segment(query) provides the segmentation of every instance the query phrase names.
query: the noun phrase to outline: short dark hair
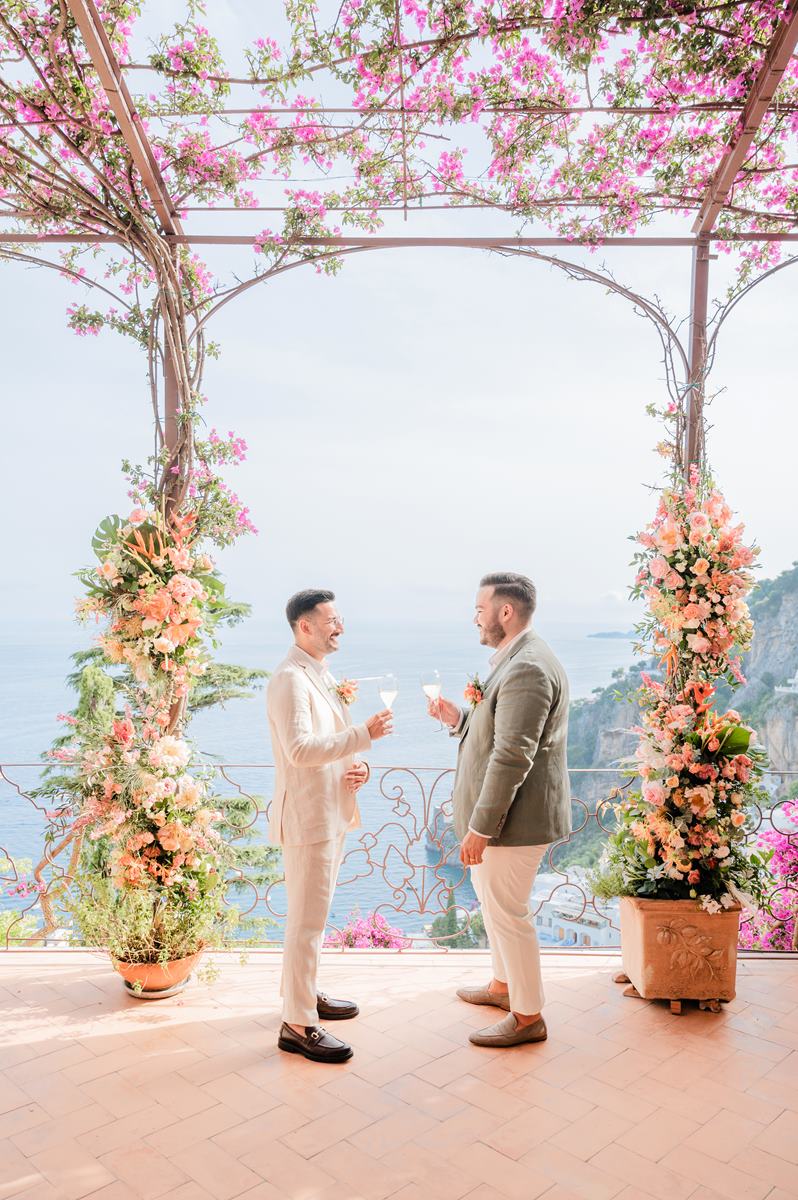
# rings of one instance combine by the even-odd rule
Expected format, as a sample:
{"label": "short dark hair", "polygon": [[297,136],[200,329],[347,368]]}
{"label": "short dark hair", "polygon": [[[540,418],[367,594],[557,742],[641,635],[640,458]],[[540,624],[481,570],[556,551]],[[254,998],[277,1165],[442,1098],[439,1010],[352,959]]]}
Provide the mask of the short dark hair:
{"label": "short dark hair", "polygon": [[536,588],[532,580],[523,575],[510,572],[500,572],[484,575],[480,581],[480,587],[494,587],[494,597],[501,597],[512,602],[522,615],[530,618],[535,611],[537,598]]}
{"label": "short dark hair", "polygon": [[305,589],[293,595],[286,604],[286,617],[291,628],[295,629],[300,618],[314,609],[320,604],[335,601],[335,595],[331,590],[319,589]]}

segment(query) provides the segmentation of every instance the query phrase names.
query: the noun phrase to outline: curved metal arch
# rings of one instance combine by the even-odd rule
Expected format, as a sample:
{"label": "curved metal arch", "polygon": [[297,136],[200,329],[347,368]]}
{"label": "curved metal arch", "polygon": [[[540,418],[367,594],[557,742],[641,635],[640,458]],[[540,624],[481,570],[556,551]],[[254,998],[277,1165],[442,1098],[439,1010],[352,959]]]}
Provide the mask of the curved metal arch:
{"label": "curved metal arch", "polygon": [[[466,247],[504,256],[528,257],[546,263],[585,280],[595,282],[627,299],[654,323],[665,346],[676,352],[687,377],[688,369],[687,354],[676,332],[656,305],[618,282],[609,274],[594,271],[585,266],[527,248],[518,248],[509,243],[507,246],[487,247]],[[402,245],[386,246],[382,245],[372,246],[364,243],[351,246],[336,247],[333,251],[284,263],[280,260],[276,266],[232,288],[199,319],[189,339],[191,343],[208,321],[228,303],[253,287],[296,268],[375,250],[403,249]],[[435,249],[463,249],[464,247],[435,246]]]}

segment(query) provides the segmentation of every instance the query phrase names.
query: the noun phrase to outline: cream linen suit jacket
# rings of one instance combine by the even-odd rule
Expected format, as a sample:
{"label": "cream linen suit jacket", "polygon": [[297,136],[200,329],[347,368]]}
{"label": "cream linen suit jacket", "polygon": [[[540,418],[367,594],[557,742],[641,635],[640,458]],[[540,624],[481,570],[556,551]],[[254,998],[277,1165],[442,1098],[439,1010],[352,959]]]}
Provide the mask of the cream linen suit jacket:
{"label": "cream linen suit jacket", "polygon": [[360,823],[356,795],[346,788],[343,777],[352,764],[354,754],[369,749],[371,740],[365,724],[353,726],[347,710],[303,651],[294,646],[272,676],[267,689],[267,707],[276,769],[275,786],[271,809],[269,836],[272,845],[303,845],[331,840]]}

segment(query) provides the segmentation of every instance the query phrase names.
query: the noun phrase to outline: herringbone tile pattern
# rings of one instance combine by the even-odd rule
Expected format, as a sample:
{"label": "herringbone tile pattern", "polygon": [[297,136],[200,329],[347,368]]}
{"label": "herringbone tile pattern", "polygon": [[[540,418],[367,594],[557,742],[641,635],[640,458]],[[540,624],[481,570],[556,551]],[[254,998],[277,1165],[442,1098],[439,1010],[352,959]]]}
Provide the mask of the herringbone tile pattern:
{"label": "herringbone tile pattern", "polygon": [[493,1010],[470,1008],[453,997],[455,985],[488,977],[486,954],[357,953],[325,956],[322,980],[332,994],[356,997],[362,1016],[334,1029],[351,1039],[357,1053],[351,1063],[327,1068],[277,1051],[279,955],[253,952],[246,965],[220,955],[221,977],[211,986],[192,984],[182,997],[151,1004],[127,998],[104,957],[81,952],[34,952],[0,955],[0,1200],[465,1200],[796,1200],[798,1196],[798,960],[741,962],[737,998],[717,1016],[688,1006],[681,1017],[664,1005],[626,998],[611,980],[618,958],[551,954],[546,956],[548,1042],[498,1052],[470,1046],[467,1033],[493,1020]]}

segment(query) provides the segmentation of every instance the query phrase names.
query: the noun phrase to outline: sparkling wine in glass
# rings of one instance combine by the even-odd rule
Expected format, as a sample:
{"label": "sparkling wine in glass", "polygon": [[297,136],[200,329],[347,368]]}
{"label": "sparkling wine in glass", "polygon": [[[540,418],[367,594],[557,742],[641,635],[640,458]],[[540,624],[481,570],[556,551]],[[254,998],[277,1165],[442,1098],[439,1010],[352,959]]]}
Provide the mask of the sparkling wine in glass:
{"label": "sparkling wine in glass", "polygon": [[395,675],[389,673],[382,676],[379,683],[379,695],[386,709],[392,709],[393,704],[398,694],[398,682]]}
{"label": "sparkling wine in glass", "polygon": [[[423,673],[421,680],[422,690],[430,702],[435,703],[440,699],[442,688],[440,675],[437,670],[433,670]],[[439,714],[439,729],[442,730],[444,726]]]}

